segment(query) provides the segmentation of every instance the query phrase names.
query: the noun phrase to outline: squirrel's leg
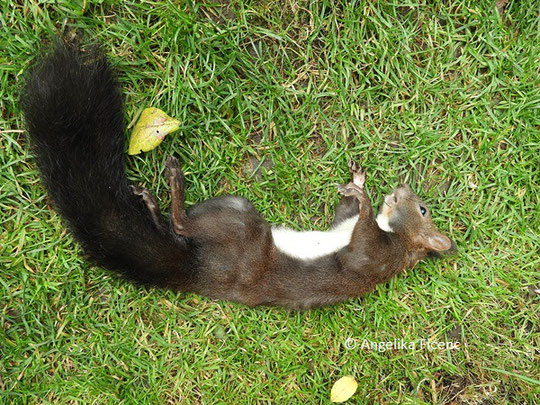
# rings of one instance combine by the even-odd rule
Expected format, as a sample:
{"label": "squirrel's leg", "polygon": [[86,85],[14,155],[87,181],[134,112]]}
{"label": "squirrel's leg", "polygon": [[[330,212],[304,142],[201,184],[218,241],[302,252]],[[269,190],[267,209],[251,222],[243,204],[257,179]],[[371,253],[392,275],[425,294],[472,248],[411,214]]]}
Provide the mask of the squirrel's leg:
{"label": "squirrel's leg", "polygon": [[[345,196],[343,200],[353,198],[358,208],[359,220],[374,220],[373,210],[368,196],[364,189],[365,179],[366,176],[363,168],[351,159],[349,163],[349,168],[353,176],[353,181],[347,184],[338,186],[338,191]],[[348,204],[352,204],[349,199]]]}
{"label": "squirrel's leg", "polygon": [[[336,210],[336,214],[331,226],[333,227],[345,220],[358,215],[360,211],[359,208],[359,204],[357,198],[354,196],[350,195],[348,196],[344,196],[337,206]],[[363,186],[365,179],[365,174],[359,165],[351,159],[348,164],[350,172],[353,174],[353,184],[356,175],[356,181]],[[347,184],[339,186],[342,187],[347,187]],[[364,176],[362,181],[361,175]]]}
{"label": "squirrel's leg", "polygon": [[336,214],[332,222],[331,227],[335,227],[344,221],[359,214],[359,206],[358,202],[356,198],[351,196],[344,196],[339,203],[336,209]]}
{"label": "squirrel's leg", "polygon": [[156,226],[160,228],[163,227],[163,223],[162,216],[160,211],[159,204],[156,199],[149,190],[139,186],[135,185],[130,185],[133,194],[141,198],[146,205]]}
{"label": "squirrel's leg", "polygon": [[376,221],[370,200],[364,188],[365,178],[365,173],[359,165],[351,161],[349,166],[353,175],[353,181],[345,185],[338,186],[338,191],[347,197],[351,197],[355,199],[359,209],[358,219],[355,225],[349,246],[350,251],[356,252],[354,256],[350,256],[348,260],[355,260],[358,252],[363,253],[379,236],[381,232]]}
{"label": "squirrel's leg", "polygon": [[171,221],[175,234],[186,236],[186,227],[187,217],[184,205],[185,196],[184,191],[184,176],[177,159],[171,156],[167,158],[165,166],[166,166],[165,172],[167,179],[167,181],[171,189]]}

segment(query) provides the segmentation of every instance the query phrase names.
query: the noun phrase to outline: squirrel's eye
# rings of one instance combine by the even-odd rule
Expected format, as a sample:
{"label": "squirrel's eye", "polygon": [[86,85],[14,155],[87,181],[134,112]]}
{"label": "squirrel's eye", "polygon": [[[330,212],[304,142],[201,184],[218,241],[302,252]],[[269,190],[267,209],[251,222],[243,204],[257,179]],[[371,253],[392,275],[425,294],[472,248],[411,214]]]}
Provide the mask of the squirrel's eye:
{"label": "squirrel's eye", "polygon": [[426,208],[422,206],[420,206],[420,211],[423,217],[424,216],[425,216],[427,212]]}

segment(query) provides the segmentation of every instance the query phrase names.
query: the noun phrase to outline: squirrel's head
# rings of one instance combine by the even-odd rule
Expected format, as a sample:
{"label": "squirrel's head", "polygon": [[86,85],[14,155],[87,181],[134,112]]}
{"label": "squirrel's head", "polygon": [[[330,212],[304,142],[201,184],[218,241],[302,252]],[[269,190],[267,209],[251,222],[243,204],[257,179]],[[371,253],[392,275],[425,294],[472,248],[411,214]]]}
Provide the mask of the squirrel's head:
{"label": "squirrel's head", "polygon": [[449,252],[455,249],[454,243],[446,236],[439,232],[433,223],[430,212],[428,208],[413,191],[409,185],[405,184],[401,184],[390,194],[386,196],[383,204],[377,217],[377,223],[382,230],[403,236],[413,247],[419,250],[424,250],[428,252]]}

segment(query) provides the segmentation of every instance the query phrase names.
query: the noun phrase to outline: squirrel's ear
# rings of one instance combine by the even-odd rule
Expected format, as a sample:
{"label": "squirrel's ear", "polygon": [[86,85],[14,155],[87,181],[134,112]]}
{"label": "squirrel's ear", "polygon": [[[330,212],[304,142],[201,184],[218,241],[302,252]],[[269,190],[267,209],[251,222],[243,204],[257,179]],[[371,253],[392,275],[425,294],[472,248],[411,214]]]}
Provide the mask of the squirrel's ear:
{"label": "squirrel's ear", "polygon": [[446,236],[436,231],[421,236],[420,241],[424,247],[430,250],[438,252],[447,251],[451,249],[453,245],[452,241]]}

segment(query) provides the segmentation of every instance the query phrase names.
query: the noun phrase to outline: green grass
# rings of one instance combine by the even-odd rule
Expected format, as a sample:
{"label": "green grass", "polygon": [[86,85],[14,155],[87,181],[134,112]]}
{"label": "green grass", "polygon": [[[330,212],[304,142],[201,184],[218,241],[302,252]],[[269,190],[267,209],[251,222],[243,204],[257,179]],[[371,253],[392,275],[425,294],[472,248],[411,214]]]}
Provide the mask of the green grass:
{"label": "green grass", "polygon": [[[349,403],[539,403],[540,284],[538,248],[540,208],[540,25],[538,1],[510,0],[500,15],[492,1],[378,2],[281,1],[215,2],[88,0],[82,14],[82,1],[8,1],[0,4],[0,268],[0,403],[280,403],[327,403],[332,382],[344,375],[355,375],[360,387]],[[251,308],[188,294],[140,289],[89,263],[49,204],[24,135],[18,98],[26,67],[55,32],[80,30],[104,45],[120,74],[126,96],[126,122],[133,122],[144,107],[152,105],[181,120],[183,127],[152,152],[128,159],[130,177],[156,192],[165,210],[169,201],[162,172],[165,156],[178,153],[186,171],[188,204],[219,194],[234,193],[250,198],[268,220],[301,228],[324,229],[329,224],[339,197],[333,184],[346,181],[348,156],[360,157],[368,171],[370,191],[376,204],[401,180],[408,180],[432,209],[437,226],[457,242],[459,255],[436,262],[426,261],[360,299],[301,313],[275,308]],[[346,338],[375,341],[428,339],[461,342],[456,351],[377,351],[345,347]]]}

